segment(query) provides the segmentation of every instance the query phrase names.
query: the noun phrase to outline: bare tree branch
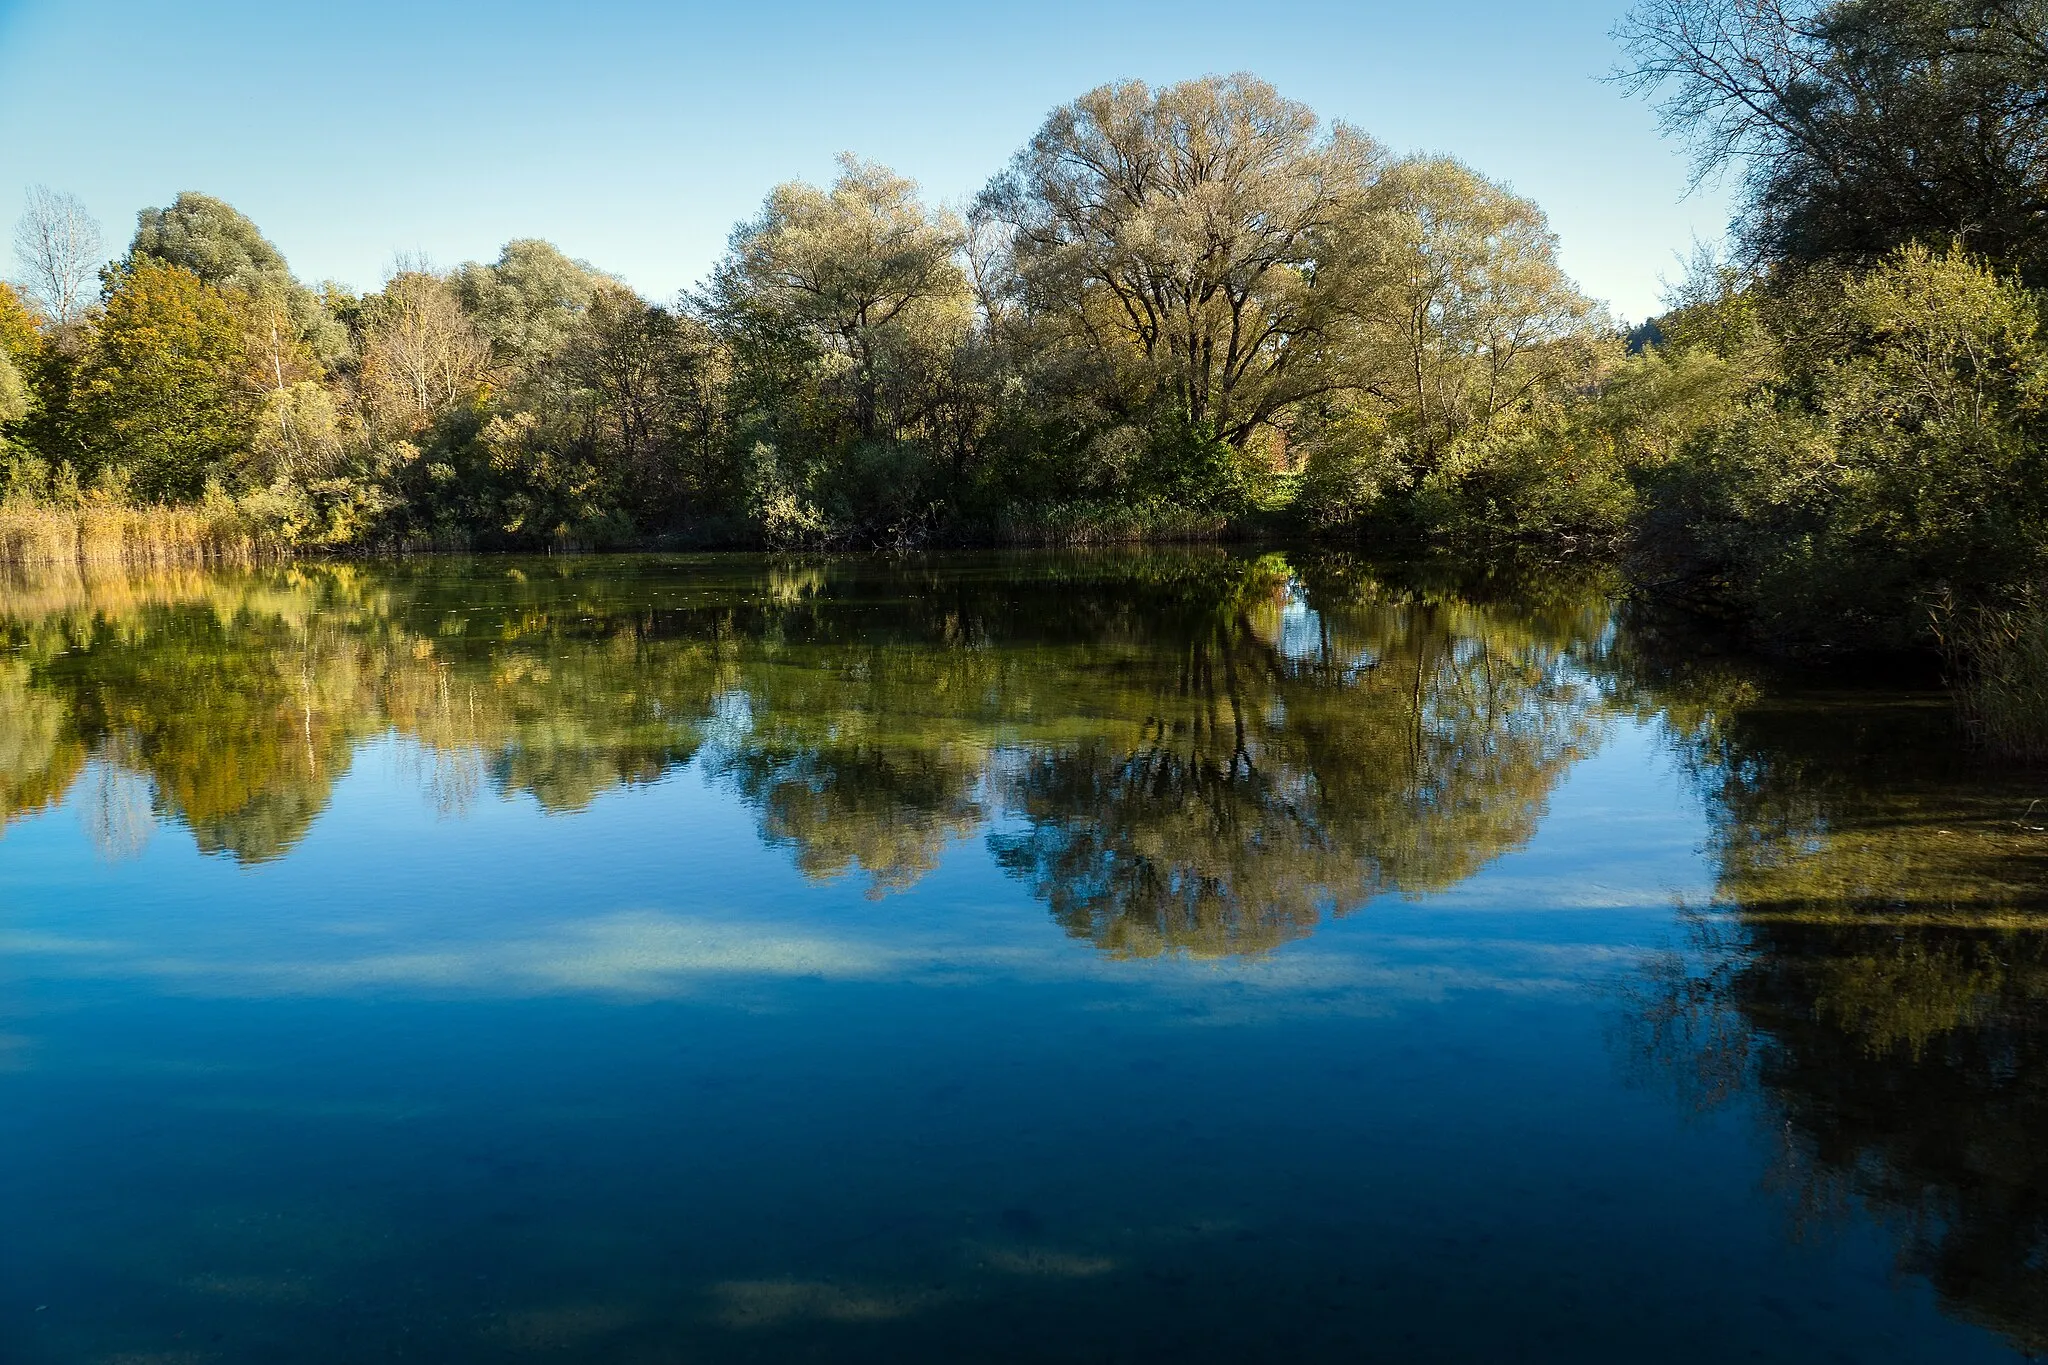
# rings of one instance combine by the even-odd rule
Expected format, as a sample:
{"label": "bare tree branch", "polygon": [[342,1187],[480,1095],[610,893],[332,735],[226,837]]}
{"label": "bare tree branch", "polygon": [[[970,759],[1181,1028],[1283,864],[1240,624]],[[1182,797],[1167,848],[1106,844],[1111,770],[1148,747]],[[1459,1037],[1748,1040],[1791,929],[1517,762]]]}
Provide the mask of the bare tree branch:
{"label": "bare tree branch", "polygon": [[97,292],[98,272],[106,260],[100,226],[75,196],[38,184],[28,190],[27,207],[16,228],[15,249],[23,270],[22,284],[29,295],[54,322],[64,326],[79,319]]}

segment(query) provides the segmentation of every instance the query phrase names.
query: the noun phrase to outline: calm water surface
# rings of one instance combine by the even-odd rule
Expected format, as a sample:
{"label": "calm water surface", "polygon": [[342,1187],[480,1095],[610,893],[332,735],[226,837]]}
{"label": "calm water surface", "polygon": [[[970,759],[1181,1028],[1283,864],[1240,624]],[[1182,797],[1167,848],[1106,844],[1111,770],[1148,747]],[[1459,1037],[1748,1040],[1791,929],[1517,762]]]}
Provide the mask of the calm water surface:
{"label": "calm water surface", "polygon": [[1622,619],[1597,580],[1458,586],[1326,557],[1208,553],[873,562],[756,559],[460,560],[8,582],[0,599],[0,1355],[13,1362],[718,1361],[1993,1361],[2048,1351],[2048,803],[2048,785],[1972,771],[1928,695],[1806,692],[1688,655]]}

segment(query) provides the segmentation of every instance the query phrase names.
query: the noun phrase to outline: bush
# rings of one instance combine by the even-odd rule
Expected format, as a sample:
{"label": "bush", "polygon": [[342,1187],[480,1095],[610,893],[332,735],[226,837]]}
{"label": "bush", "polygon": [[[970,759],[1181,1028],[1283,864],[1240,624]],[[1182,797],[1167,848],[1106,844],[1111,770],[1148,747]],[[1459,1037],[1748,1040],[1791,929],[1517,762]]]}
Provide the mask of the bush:
{"label": "bush", "polygon": [[1760,643],[1790,651],[1923,647],[1931,643],[1926,602],[1938,591],[1971,605],[1995,601],[2008,584],[2027,579],[2048,547],[2048,488],[2044,488],[2042,400],[2048,392],[2048,355],[2036,337],[2037,303],[2025,290],[1959,252],[1938,254],[1913,246],[1858,277],[1809,277],[1768,287],[1768,281],[1681,313],[1670,328],[1678,354],[1670,366],[1697,370],[1696,395],[1708,409],[1670,457],[1651,465],[1640,537],[1655,574],[1743,624]]}

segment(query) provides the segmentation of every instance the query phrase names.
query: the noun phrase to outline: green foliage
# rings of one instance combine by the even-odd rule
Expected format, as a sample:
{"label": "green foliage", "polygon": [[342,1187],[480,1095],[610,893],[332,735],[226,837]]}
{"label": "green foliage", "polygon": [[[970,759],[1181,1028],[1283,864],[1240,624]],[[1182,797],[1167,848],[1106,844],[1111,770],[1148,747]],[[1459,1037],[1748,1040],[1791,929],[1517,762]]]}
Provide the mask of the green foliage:
{"label": "green foliage", "polygon": [[223,201],[203,194],[185,191],[167,208],[147,208],[138,213],[138,228],[130,248],[132,256],[146,256],[164,264],[183,268],[207,283],[232,288],[250,295],[289,287],[293,280],[283,257],[248,218]]}
{"label": "green foliage", "polygon": [[1447,158],[1415,158],[1390,165],[1370,191],[1368,227],[1353,243],[1365,291],[1339,350],[1346,384],[1298,412],[1291,434],[1305,455],[1297,515],[1324,532],[1393,524],[1434,536],[1482,535],[1566,543],[1585,535],[1611,540],[1626,515],[1617,467],[1597,433],[1599,414],[1583,398],[1613,362],[1591,303],[1579,295],[1556,262],[1556,241],[1538,207]]}
{"label": "green foliage", "polygon": [[451,282],[457,300],[500,364],[530,366],[557,354],[570,339],[583,312],[590,307],[600,277],[592,267],[569,259],[550,243],[535,239],[519,239],[506,244],[496,262],[487,266],[469,262],[456,271]]}
{"label": "green foliage", "polygon": [[340,414],[331,391],[317,383],[304,380],[266,392],[244,468],[245,481],[257,485],[299,487],[330,476],[342,453],[343,437]]}
{"label": "green foliage", "polygon": [[[1697,414],[1695,433],[1655,472],[1649,512],[1665,574],[1687,580],[1695,594],[1744,620],[1760,638],[1788,649],[1905,648],[1930,643],[1929,594],[1942,590],[1978,603],[2030,572],[2048,545],[2048,475],[2041,442],[2048,353],[2037,336],[2038,304],[2028,292],[1964,254],[1909,246],[1869,272],[1775,293],[1757,284],[1742,299],[1701,305],[1673,328],[1677,360],[1714,382],[1691,388],[1690,400],[1720,407],[1719,415]],[[1755,322],[1733,328],[1718,315],[1732,312]],[[1688,410],[1674,393],[1666,411]]]}
{"label": "green foliage", "polygon": [[748,454],[745,478],[745,511],[751,523],[758,527],[764,541],[771,547],[786,548],[822,544],[829,538],[831,526],[826,514],[806,497],[800,474],[793,477],[775,448],[766,442],[756,442]]}
{"label": "green foliage", "polygon": [[56,386],[36,381],[57,377],[50,373],[61,361],[42,337],[41,320],[10,286],[0,281],[0,458],[7,459],[11,473],[0,485],[0,492],[26,493],[43,486],[50,462],[35,447],[47,443],[50,435],[45,391]]}
{"label": "green foliage", "polygon": [[1639,0],[1618,34],[1635,63],[1624,79],[1636,90],[1657,95],[1666,129],[1690,142],[1702,173],[1733,166],[1742,172],[1744,195],[1736,230],[1755,257],[1766,261],[1861,268],[1910,243],[1941,249],[1955,241],[2040,285],[2048,282],[2048,239],[2040,225],[2041,190],[2048,181],[2048,47],[2040,0],[1794,0],[1779,4],[1729,4],[1721,0]]}
{"label": "green foliage", "polygon": [[[28,415],[30,404],[27,382],[13,360],[4,350],[0,350],[0,429],[19,423]],[[5,441],[4,429],[0,431],[0,441]]]}
{"label": "green foliage", "polygon": [[2048,352],[2037,335],[2048,256],[2039,208],[2048,175],[2048,109],[2039,96],[2048,72],[2048,17],[2037,0],[1815,0],[1785,5],[1728,5],[1715,0],[1641,0],[1620,33],[1637,64],[1625,79],[1660,99],[1666,128],[1691,141],[1702,172],[1739,165],[1745,177],[1735,234],[1753,267],[1697,271],[1672,315],[1656,323],[1674,365],[1719,366],[1712,386],[1669,395],[1678,447],[1646,480],[1639,538],[1648,580],[1732,621],[1772,647],[1811,651],[1944,646],[1965,711],[1988,742],[2012,752],[2038,751],[2038,728],[2028,717],[2048,678],[2035,642],[2033,592],[2048,557]]}
{"label": "green foliage", "polygon": [[247,382],[249,315],[246,301],[209,285],[189,270],[140,256],[111,278],[104,307],[81,365],[77,396],[80,423],[100,461],[93,472],[119,479],[143,500],[166,501],[195,498],[209,483],[228,477],[252,446],[259,408]]}
{"label": "green foliage", "polygon": [[2005,757],[2037,763],[2048,759],[2048,594],[2031,582],[1971,606],[1959,606],[1950,598],[1936,603],[1935,624],[1963,720],[1982,745]]}
{"label": "green foliage", "polygon": [[1369,243],[1376,234],[1371,195],[1383,152],[1348,126],[1325,129],[1313,111],[1253,76],[1241,74],[1153,88],[1138,80],[1105,85],[1056,110],[976,204],[977,223],[1007,240],[1010,250],[989,278],[1014,345],[1065,356],[1041,372],[1096,388],[1112,421],[1203,431],[1241,449],[1295,405],[1344,385],[1350,323],[1376,280]]}
{"label": "green foliage", "polygon": [[1133,482],[1139,494],[1199,512],[1233,515],[1246,511],[1257,499],[1261,483],[1260,452],[1243,449],[1220,436],[1211,422],[1189,425],[1175,417],[1156,419],[1148,432],[1144,463]]}
{"label": "green foliage", "polygon": [[1302,432],[1297,447],[1302,453],[1302,474],[1295,501],[1296,514],[1313,530],[1332,535],[1387,516],[1392,501],[1408,484],[1404,443],[1389,428],[1388,414],[1377,404],[1328,404]]}
{"label": "green foliage", "polygon": [[607,471],[583,452],[547,440],[539,419],[529,412],[492,416],[477,436],[474,446],[498,481],[495,514],[498,529],[514,539],[542,539],[600,545],[617,537],[613,523],[618,491],[608,485]]}
{"label": "green foliage", "polygon": [[[815,516],[836,538],[897,539],[948,477],[964,471],[981,424],[969,398],[973,322],[967,280],[957,258],[964,238],[958,222],[919,203],[914,185],[884,168],[847,157],[829,190],[794,182],[774,189],[757,218],[737,228],[705,302],[708,317],[731,354],[735,446],[750,451],[747,500],[754,516],[776,508],[770,537],[803,536]],[[766,465],[758,456],[763,448],[777,453]]]}
{"label": "green foliage", "polygon": [[322,308],[317,298],[294,278],[281,253],[246,216],[218,198],[190,191],[181,193],[170,207],[143,209],[138,215],[138,228],[130,246],[130,259],[146,258],[187,270],[207,284],[279,306],[288,318],[295,339],[304,343],[323,363],[339,357],[347,342],[341,327]]}
{"label": "green foliage", "polygon": [[[22,373],[30,410],[16,423],[18,487],[55,490],[66,477],[109,498],[196,499],[208,484],[273,498],[310,544],[595,545],[659,537],[888,547],[985,535],[1117,540],[1145,529],[1206,537],[1263,520],[1305,492],[1304,520],[1341,534],[1384,512],[1452,527],[1524,502],[1545,529],[1568,520],[1532,436],[1594,365],[1590,309],[1556,267],[1554,240],[1536,207],[1446,159],[1390,162],[1372,141],[1241,75],[1171,84],[1113,83],[1056,110],[963,223],[888,168],[847,156],[830,186],[784,183],[739,227],[702,293],[661,307],[542,240],[514,239],[492,263],[400,270],[376,292],[308,291],[246,215],[195,192],[145,212],[103,311],[49,327],[0,294],[0,343]],[[1484,466],[1485,494],[1458,492],[1452,473]],[[160,271],[181,271],[186,297],[171,298]]]}
{"label": "green foliage", "polygon": [[45,348],[40,319],[9,284],[0,281],[0,351],[8,355],[18,366],[31,364]]}
{"label": "green foliage", "polygon": [[1614,430],[1601,420],[1608,415],[1596,409],[1503,425],[1460,441],[1443,465],[1424,482],[1413,501],[1414,516],[1424,527],[1439,534],[1495,540],[1529,539],[1554,549],[1607,548],[1618,544],[1632,527],[1636,506],[1632,469]]}

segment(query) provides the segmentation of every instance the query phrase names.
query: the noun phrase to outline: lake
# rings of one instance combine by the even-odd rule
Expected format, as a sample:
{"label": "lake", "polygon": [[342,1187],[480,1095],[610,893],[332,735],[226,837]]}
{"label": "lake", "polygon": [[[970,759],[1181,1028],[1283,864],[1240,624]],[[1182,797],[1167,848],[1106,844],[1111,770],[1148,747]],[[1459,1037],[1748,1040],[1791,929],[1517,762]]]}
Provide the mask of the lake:
{"label": "lake", "polygon": [[2048,782],[1975,767],[1936,692],[1775,678],[1631,613],[1598,574],[1460,575],[1320,554],[1199,551],[878,559],[462,558],[8,579],[0,598],[0,1358],[12,1363],[471,1361],[1996,1361],[2048,1348]]}

